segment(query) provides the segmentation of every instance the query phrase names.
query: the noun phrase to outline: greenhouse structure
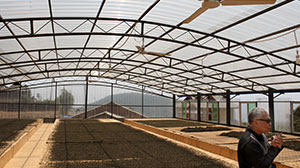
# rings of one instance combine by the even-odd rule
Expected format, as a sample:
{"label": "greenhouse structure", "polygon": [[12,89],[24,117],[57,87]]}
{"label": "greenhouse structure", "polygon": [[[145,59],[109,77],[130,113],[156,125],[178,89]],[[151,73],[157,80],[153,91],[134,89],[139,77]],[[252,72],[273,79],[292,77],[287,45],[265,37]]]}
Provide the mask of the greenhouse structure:
{"label": "greenhouse structure", "polygon": [[[144,132],[151,132],[180,142],[179,135],[189,139],[182,142],[224,158],[221,162],[213,156],[208,156],[207,167],[233,167],[237,165],[236,148],[238,139],[226,139],[223,145],[206,140],[209,136],[218,138],[215,131],[202,137],[201,133],[190,134],[182,131],[188,128],[213,127],[229,129],[233,132],[243,131],[248,125],[248,114],[254,107],[261,107],[267,110],[272,120],[272,133],[284,133],[286,143],[291,142],[295,149],[284,148],[285,152],[274,163],[279,167],[300,167],[300,0],[84,0],[69,1],[65,0],[0,0],[0,166],[9,165],[14,158],[2,159],[16,141],[25,134],[26,130],[40,129],[44,124],[47,134],[45,153],[39,161],[40,167],[142,167],[196,167],[202,164],[197,155],[185,148],[173,149],[174,144],[165,141],[156,149],[154,141],[152,145],[145,143],[155,138]],[[157,158],[154,153],[159,149],[175,153],[169,159],[161,152]],[[83,153],[97,149],[103,149],[103,153],[92,153],[87,156],[81,155],[75,148]],[[126,155],[120,154],[122,150],[127,151]],[[145,131],[139,132],[130,127]],[[121,144],[115,145],[116,140]]]}

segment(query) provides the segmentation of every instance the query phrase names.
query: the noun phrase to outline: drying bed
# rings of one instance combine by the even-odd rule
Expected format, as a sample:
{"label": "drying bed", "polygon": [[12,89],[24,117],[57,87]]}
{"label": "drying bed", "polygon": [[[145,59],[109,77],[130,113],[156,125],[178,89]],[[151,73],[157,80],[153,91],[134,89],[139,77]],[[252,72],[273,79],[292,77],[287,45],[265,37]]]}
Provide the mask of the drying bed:
{"label": "drying bed", "polygon": [[33,124],[37,120],[29,119],[0,119],[0,155],[4,152],[6,148],[16,140],[21,134],[24,129],[29,126]]}
{"label": "drying bed", "polygon": [[201,123],[193,121],[183,120],[179,120],[180,119],[176,120],[137,120],[134,122],[144,123],[142,124],[150,125],[156,127],[180,127],[197,126],[203,126],[210,125],[212,124]]}
{"label": "drying bed", "polygon": [[[284,141],[283,145],[284,145],[285,148],[288,148],[296,151],[300,151],[300,138],[297,138],[289,139],[285,137],[283,137]],[[235,131],[230,131],[232,132],[221,133],[220,136],[224,136],[236,138],[240,139],[242,135],[245,132]],[[266,135],[268,139],[269,138],[277,133],[270,133],[266,134]]]}
{"label": "drying bed", "polygon": [[60,120],[54,132],[48,141],[49,149],[42,164],[42,167],[111,167],[147,167],[152,168],[167,167],[210,167],[226,167],[224,164],[218,161],[214,160],[202,155],[197,155],[189,150],[168,141],[159,138],[155,136],[120,123],[114,123],[100,122],[97,120],[72,120]]}

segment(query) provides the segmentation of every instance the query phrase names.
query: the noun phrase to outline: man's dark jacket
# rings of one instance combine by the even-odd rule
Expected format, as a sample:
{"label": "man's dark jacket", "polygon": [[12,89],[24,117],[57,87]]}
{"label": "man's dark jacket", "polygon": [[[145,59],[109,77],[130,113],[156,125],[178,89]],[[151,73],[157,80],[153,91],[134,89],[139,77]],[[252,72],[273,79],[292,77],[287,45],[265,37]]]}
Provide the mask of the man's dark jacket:
{"label": "man's dark jacket", "polygon": [[264,134],[260,135],[257,134],[252,130],[248,127],[243,135],[240,140],[238,146],[238,159],[239,167],[242,168],[267,168],[271,167],[273,161],[282,149],[277,148],[273,146],[270,146],[266,137]]}

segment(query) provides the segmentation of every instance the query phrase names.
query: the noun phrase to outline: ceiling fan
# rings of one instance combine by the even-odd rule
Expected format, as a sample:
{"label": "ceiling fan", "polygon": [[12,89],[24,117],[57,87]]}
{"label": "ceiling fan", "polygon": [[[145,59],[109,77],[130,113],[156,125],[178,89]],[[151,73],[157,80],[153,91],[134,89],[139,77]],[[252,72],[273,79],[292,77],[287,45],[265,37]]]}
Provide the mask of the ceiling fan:
{"label": "ceiling fan", "polygon": [[[102,64],[102,67],[100,64],[102,63],[99,63],[97,68],[95,70],[94,68],[93,74],[94,76],[98,76],[99,77],[103,75],[105,73],[116,70],[117,71],[127,71],[129,70],[125,67],[121,68],[123,67],[113,67],[112,64],[111,59],[109,59],[109,62],[105,64]],[[101,71],[105,71],[102,73],[101,75]]]}
{"label": "ceiling fan", "polygon": [[145,52],[144,47],[136,46],[137,50],[138,48],[138,53],[141,54],[148,54],[162,56],[171,56],[171,54],[167,53],[162,53],[156,52],[146,51]]}
{"label": "ceiling fan", "polygon": [[221,5],[224,6],[244,5],[256,5],[269,4],[273,4],[277,1],[275,0],[203,0],[202,6],[195,12],[189,17],[182,22],[185,24],[189,23],[201,14],[207,10],[210,9],[216,8]]}

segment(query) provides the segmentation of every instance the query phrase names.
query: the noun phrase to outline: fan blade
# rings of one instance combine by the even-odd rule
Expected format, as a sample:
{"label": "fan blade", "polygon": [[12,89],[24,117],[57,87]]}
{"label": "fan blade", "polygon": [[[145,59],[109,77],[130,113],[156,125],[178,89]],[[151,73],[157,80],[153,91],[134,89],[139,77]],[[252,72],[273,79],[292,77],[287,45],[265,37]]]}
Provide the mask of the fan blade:
{"label": "fan blade", "polygon": [[163,56],[171,56],[171,55],[166,53],[152,52],[146,52],[146,54],[154,55]]}
{"label": "fan blade", "polygon": [[200,8],[190,16],[190,17],[183,21],[184,25],[186,23],[189,23],[201,14],[207,10],[210,9],[218,7],[220,5],[219,1],[212,1],[204,0],[203,4],[202,2],[202,7]]}
{"label": "fan blade", "polygon": [[208,9],[209,8],[204,8],[202,7],[200,8],[189,17],[183,21],[183,24],[189,23],[197,17]]}
{"label": "fan blade", "polygon": [[142,47],[139,46],[135,46],[139,51],[143,50]]}
{"label": "fan blade", "polygon": [[227,6],[232,5],[254,5],[269,4],[273,4],[277,1],[275,0],[224,0],[220,2],[220,3],[225,6],[229,5]]}

